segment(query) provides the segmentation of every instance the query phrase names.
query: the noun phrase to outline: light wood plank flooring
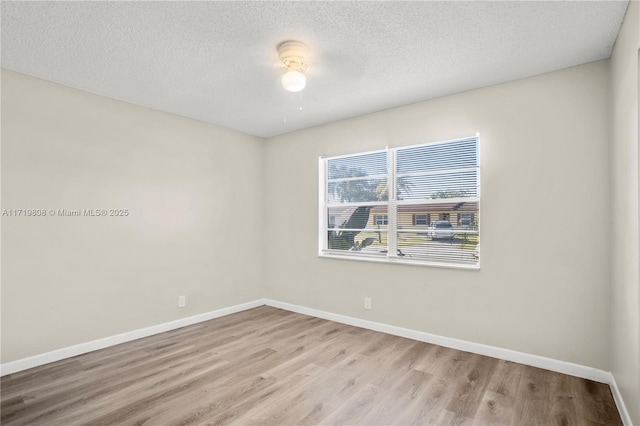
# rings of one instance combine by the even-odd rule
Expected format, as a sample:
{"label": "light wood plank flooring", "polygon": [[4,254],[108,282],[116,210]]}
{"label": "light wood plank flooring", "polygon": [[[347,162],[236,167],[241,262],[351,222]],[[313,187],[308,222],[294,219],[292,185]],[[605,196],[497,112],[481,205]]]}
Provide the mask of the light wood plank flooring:
{"label": "light wood plank flooring", "polygon": [[13,374],[1,379],[1,422],[3,426],[30,424],[47,425],[121,425],[261,424],[268,425],[318,424],[531,425],[621,425],[621,420],[607,385],[531,367],[358,328],[265,306]]}

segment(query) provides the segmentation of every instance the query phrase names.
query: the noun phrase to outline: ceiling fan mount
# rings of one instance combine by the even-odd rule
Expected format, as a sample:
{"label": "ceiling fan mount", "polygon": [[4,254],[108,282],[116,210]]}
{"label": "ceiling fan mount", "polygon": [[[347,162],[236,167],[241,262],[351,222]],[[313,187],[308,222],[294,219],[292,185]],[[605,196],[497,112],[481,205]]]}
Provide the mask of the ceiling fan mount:
{"label": "ceiling fan mount", "polygon": [[296,41],[290,41],[281,42],[277,47],[279,58],[282,64],[290,71],[295,71],[304,72],[308,70],[308,59],[307,61],[308,52],[307,48],[303,43]]}

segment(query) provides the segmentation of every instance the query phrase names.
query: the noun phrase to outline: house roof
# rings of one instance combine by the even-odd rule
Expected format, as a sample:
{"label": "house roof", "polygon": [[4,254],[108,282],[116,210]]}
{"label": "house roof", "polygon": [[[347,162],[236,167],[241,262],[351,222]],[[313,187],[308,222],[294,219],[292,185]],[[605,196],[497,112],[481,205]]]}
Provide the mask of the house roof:
{"label": "house roof", "polygon": [[[446,203],[411,205],[398,205],[398,213],[416,213],[449,212],[478,212],[478,202],[466,202]],[[370,212],[374,214],[386,214],[388,208],[384,207],[374,207]]]}

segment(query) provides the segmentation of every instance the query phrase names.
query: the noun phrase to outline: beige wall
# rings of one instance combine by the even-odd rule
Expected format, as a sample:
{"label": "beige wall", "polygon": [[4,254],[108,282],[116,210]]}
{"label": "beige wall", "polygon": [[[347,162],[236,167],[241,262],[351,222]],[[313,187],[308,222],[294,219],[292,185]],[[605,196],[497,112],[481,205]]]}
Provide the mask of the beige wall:
{"label": "beige wall", "polygon": [[[129,208],[130,217],[88,217],[2,218],[2,363],[85,342],[256,299],[262,296],[262,214],[263,140],[195,121],[151,110],[2,70],[2,207],[60,209]],[[177,309],[177,296],[187,295],[187,307]]]}
{"label": "beige wall", "polygon": [[[269,139],[266,147],[267,239],[267,297],[322,310],[554,358],[605,369],[609,369],[609,165],[609,62],[605,60],[548,74],[360,117]],[[477,132],[481,134],[482,200],[482,270],[474,271],[369,263],[317,257],[318,157],[471,136]],[[372,297],[373,310],[363,310],[363,297]],[[557,217],[539,214],[542,209],[557,213]]]}
{"label": "beige wall", "polygon": [[638,50],[640,46],[640,2],[631,1],[611,57],[612,76],[612,150],[611,163],[612,187],[611,191],[612,201],[612,286],[611,327],[612,371],[635,425],[640,423],[640,367],[639,282],[639,239],[638,178],[639,153],[638,146],[638,78]]}

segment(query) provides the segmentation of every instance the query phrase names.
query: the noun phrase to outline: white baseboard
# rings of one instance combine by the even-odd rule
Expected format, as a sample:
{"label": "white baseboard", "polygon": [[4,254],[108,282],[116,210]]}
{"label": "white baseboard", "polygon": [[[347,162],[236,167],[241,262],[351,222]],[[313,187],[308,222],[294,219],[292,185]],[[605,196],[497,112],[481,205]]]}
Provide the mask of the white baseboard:
{"label": "white baseboard", "polygon": [[0,365],[0,376],[2,376],[57,361],[108,347],[157,334],[216,318],[264,305],[266,304],[264,298],[253,301],[200,314],[120,334],[87,342],[18,360],[6,363]]}
{"label": "white baseboard", "polygon": [[0,365],[0,377],[9,374],[123,343],[190,325],[264,305],[325,319],[424,342],[519,363],[561,373],[596,381],[610,385],[615,402],[625,425],[632,426],[632,422],[613,375],[609,372],[577,364],[511,350],[437,335],[324,311],[269,299],[259,299],[253,301],[185,318],[68,347],[7,363]]}
{"label": "white baseboard", "polygon": [[609,385],[624,425],[633,426],[631,419],[615,381],[614,377],[611,372],[564,361],[487,345],[446,337],[376,322],[328,312],[269,299],[264,299],[266,305],[286,310],[372,330],[433,344],[514,362],[604,383]]}
{"label": "white baseboard", "polygon": [[629,411],[628,411],[614,377],[613,374],[609,373],[611,375],[609,384],[613,395],[613,397],[619,412],[624,425],[627,426],[633,426],[633,424]]}
{"label": "white baseboard", "polygon": [[332,313],[282,302],[266,299],[265,303],[270,306],[338,322],[424,342],[497,358],[571,375],[604,383],[608,383],[611,377],[609,372],[581,365],[530,354],[511,350],[437,335],[390,325]]}

